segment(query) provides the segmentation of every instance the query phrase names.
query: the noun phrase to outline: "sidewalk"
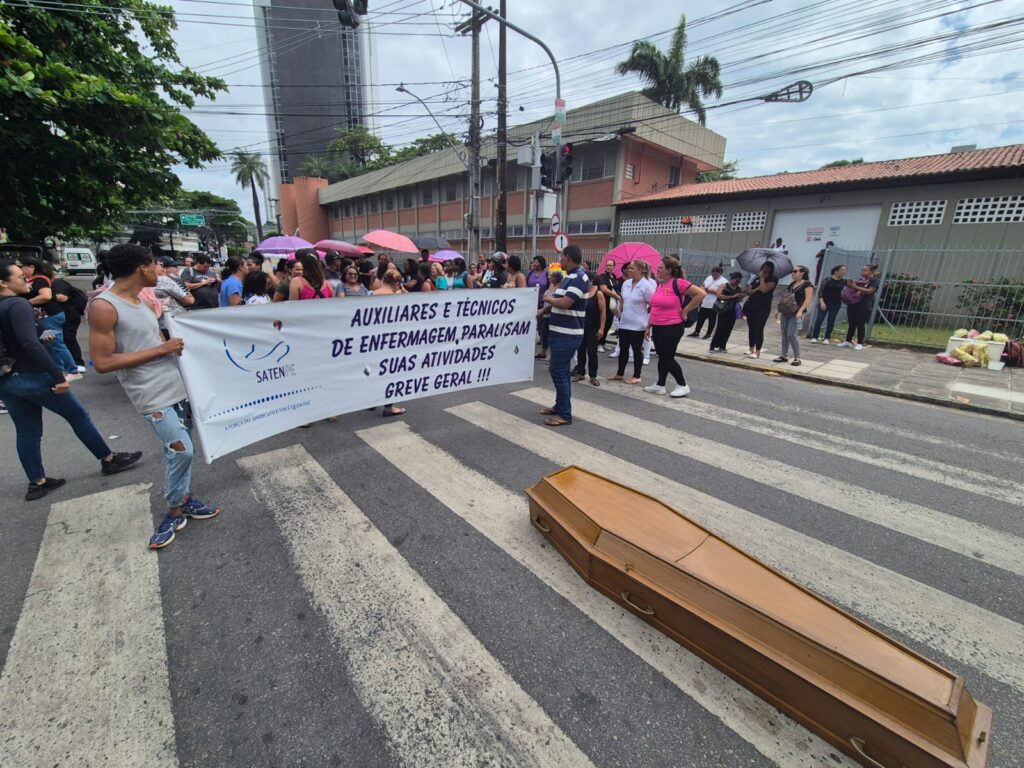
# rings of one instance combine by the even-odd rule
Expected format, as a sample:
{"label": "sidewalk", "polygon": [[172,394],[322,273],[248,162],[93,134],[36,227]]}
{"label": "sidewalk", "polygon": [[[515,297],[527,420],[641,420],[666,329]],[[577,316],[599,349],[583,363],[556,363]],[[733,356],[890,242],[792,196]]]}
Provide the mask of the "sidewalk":
{"label": "sidewalk", "polygon": [[760,360],[746,358],[747,330],[745,320],[738,321],[732,334],[727,352],[711,354],[708,349],[709,340],[684,336],[677,353],[682,357],[757,370],[886,395],[1024,420],[1024,368],[995,371],[978,368],[953,367],[936,362],[933,353],[925,353],[905,348],[874,347],[869,344],[861,351],[839,348],[835,345],[811,344],[809,339],[800,338],[802,366],[796,367],[783,363],[772,363],[780,349],[780,327],[774,314],[765,328],[765,343]]}

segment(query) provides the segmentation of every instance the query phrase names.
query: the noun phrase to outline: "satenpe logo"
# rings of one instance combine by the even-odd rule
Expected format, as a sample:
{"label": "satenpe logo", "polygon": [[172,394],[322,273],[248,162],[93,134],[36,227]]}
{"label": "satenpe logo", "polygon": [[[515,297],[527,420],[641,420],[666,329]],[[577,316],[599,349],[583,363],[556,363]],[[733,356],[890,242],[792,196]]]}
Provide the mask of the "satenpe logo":
{"label": "satenpe logo", "polygon": [[256,344],[251,345],[249,351],[242,355],[233,352],[228,346],[227,340],[223,339],[224,350],[228,360],[237,368],[248,373],[256,373],[270,365],[279,365],[289,354],[291,350],[289,345],[283,341],[279,341],[265,351],[258,349]]}

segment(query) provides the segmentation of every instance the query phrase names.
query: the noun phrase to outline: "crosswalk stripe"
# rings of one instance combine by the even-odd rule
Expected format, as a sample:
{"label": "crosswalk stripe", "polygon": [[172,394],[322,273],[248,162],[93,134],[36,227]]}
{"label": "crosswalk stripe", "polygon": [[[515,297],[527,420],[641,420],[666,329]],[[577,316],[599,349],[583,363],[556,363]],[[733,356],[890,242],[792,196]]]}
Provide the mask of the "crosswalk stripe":
{"label": "crosswalk stripe", "polygon": [[5,734],[0,738],[0,766],[105,765],[169,768],[177,766],[157,557],[144,546],[151,533],[149,484],[133,484],[52,505],[20,616],[0,680],[0,720]]}
{"label": "crosswalk stripe", "polygon": [[[657,671],[777,765],[810,768],[824,765],[855,766],[846,756],[837,759],[836,750],[721,673],[586,585],[562,558],[550,547],[544,547],[528,523],[528,503],[522,493],[513,493],[478,473],[466,472],[463,464],[439,447],[418,436],[404,423],[359,430],[358,436],[411,480],[469,523]],[[448,481],[452,476],[461,478],[456,485]]]}
{"label": "crosswalk stripe", "polygon": [[[958,554],[1024,576],[1024,539],[932,509],[895,499],[880,493],[802,469],[796,472],[793,465],[664,426],[654,421],[645,421],[642,429],[636,429],[636,417],[577,398],[573,408],[578,415],[603,427],[704,464],[744,476],[755,466],[763,476],[776,478],[780,483],[778,489],[843,513],[899,532]],[[513,393],[518,397],[537,404],[548,404],[551,398],[550,390],[531,388]]]}
{"label": "crosswalk stripe", "polygon": [[739,414],[735,411],[711,403],[680,398],[652,397],[632,386],[608,382],[610,390],[617,394],[670,410],[678,411],[710,421],[740,428],[753,433],[830,453],[837,456],[985,496],[1010,504],[1024,505],[1024,493],[1015,482],[995,476],[929,459],[918,458],[907,453],[882,446],[853,440],[839,435],[749,413]]}
{"label": "crosswalk stripe", "polygon": [[311,455],[299,445],[240,459],[258,499],[270,509],[287,543],[298,573],[316,605],[323,611],[346,658],[356,692],[368,712],[382,725],[402,765],[475,768],[481,765],[538,766],[590,766],[590,762],[510,676],[465,625],[431,589]]}
{"label": "crosswalk stripe", "polygon": [[625,460],[576,441],[547,427],[537,426],[482,403],[473,402],[446,409],[449,413],[560,466],[573,462],[609,478],[651,492],[701,524],[812,589],[900,633],[1024,692],[1024,626],[962,599],[952,596],[833,546],[710,496]]}

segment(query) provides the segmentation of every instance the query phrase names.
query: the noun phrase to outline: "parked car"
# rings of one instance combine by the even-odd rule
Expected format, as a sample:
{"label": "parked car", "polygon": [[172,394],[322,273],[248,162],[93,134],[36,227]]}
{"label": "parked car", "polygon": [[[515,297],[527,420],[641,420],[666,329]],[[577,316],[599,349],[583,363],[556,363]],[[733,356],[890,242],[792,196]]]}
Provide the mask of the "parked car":
{"label": "parked car", "polygon": [[61,259],[61,264],[66,274],[70,275],[77,274],[87,274],[91,275],[95,274],[97,263],[95,255],[90,248],[84,247],[65,247],[63,255]]}

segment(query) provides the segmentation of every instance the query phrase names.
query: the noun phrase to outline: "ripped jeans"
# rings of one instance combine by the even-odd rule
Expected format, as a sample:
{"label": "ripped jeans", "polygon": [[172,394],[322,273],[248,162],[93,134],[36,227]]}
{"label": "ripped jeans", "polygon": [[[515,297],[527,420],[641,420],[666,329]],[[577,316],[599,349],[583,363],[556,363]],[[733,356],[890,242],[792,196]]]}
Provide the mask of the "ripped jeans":
{"label": "ripped jeans", "polygon": [[193,444],[186,424],[191,424],[191,415],[188,401],[182,401],[169,408],[145,414],[144,418],[149,422],[163,443],[165,462],[165,498],[169,508],[179,507],[189,496],[191,480],[191,467],[193,455]]}

